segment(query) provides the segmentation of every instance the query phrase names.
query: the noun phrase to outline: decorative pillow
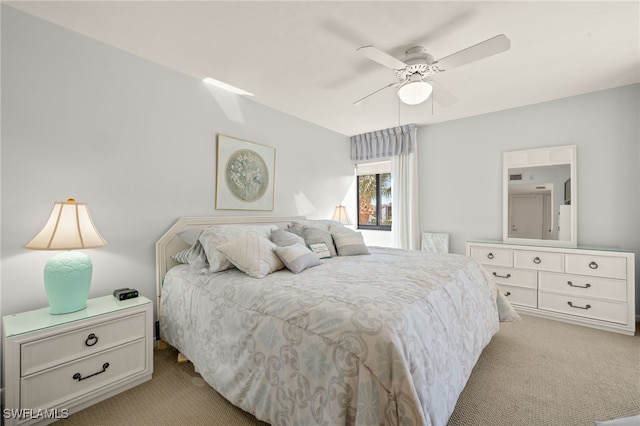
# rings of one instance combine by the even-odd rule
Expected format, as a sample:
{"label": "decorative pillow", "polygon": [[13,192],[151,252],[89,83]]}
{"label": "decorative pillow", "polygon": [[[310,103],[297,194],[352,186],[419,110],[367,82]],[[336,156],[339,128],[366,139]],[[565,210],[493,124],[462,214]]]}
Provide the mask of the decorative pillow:
{"label": "decorative pillow", "polygon": [[217,250],[218,246],[232,240],[240,237],[250,232],[260,235],[268,240],[272,229],[277,229],[277,226],[273,224],[257,225],[247,224],[229,224],[227,225],[213,225],[206,228],[200,235],[198,239],[204,249],[209,265],[210,272],[217,272],[232,268],[234,266],[222,253]]}
{"label": "decorative pillow", "polygon": [[271,241],[275,243],[277,246],[282,247],[289,246],[298,243],[304,245],[305,243],[304,239],[300,236],[295,234],[294,233],[279,229],[275,229],[271,231]]}
{"label": "decorative pillow", "polygon": [[308,245],[322,242],[326,244],[329,251],[332,257],[337,255],[336,249],[330,232],[322,230],[318,228],[306,227],[303,232],[302,236],[307,246]]}
{"label": "decorative pillow", "polygon": [[324,231],[329,231],[329,226],[343,227],[342,223],[332,220],[318,219],[320,220],[303,220],[293,221],[288,227],[289,231],[301,236],[304,229],[309,227],[316,228],[320,229]]}
{"label": "decorative pillow", "polygon": [[359,231],[346,234],[336,233],[332,234],[333,239],[339,256],[364,255],[370,254],[363,240],[362,234]]}
{"label": "decorative pillow", "polygon": [[308,268],[322,264],[321,262],[314,253],[302,244],[298,243],[293,243],[295,244],[282,247],[277,247],[273,249],[276,254],[283,263],[287,269],[296,274],[301,272]]}
{"label": "decorative pillow", "polygon": [[343,226],[330,225],[329,228],[329,232],[333,234],[335,233],[346,234],[354,233],[357,232],[351,229],[350,229]]}
{"label": "decorative pillow", "polygon": [[184,264],[188,264],[188,256],[191,251],[191,247],[184,249],[175,254],[171,256],[172,259],[179,263]]}
{"label": "decorative pillow", "polygon": [[309,248],[315,255],[318,259],[328,258],[332,257],[327,246],[324,242],[319,242],[321,243],[315,243],[309,244]]}
{"label": "decorative pillow", "polygon": [[209,268],[209,266],[205,252],[200,243],[196,240],[191,247],[182,250],[170,257],[179,263],[192,265],[192,267],[201,272],[206,272]]}
{"label": "decorative pillow", "polygon": [[248,275],[255,278],[263,278],[271,273],[284,268],[284,265],[273,250],[277,246],[269,240],[262,236],[255,233],[248,233],[243,236],[218,246],[217,250],[239,269]]}

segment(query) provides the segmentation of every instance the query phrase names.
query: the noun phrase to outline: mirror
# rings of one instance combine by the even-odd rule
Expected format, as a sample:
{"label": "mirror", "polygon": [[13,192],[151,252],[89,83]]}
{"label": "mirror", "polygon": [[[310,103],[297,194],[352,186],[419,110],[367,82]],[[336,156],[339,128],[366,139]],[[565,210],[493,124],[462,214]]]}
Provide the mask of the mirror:
{"label": "mirror", "polygon": [[576,158],[576,145],[567,146],[521,151],[505,152],[503,158],[503,241],[515,243],[577,247]]}

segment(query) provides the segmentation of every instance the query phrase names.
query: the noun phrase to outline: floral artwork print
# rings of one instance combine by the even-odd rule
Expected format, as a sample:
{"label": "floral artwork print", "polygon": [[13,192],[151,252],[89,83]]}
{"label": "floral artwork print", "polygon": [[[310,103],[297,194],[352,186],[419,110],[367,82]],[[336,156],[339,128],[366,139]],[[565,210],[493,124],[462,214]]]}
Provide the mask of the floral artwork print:
{"label": "floral artwork print", "polygon": [[275,172],[275,148],[269,146],[251,142],[220,134],[219,133],[217,147],[216,192],[216,209],[241,210],[273,210],[274,202]]}
{"label": "floral artwork print", "polygon": [[269,178],[267,166],[261,156],[253,150],[245,149],[241,149],[230,155],[225,167],[225,181],[231,193],[240,200],[247,202],[251,202],[259,200],[265,193],[269,182]]}

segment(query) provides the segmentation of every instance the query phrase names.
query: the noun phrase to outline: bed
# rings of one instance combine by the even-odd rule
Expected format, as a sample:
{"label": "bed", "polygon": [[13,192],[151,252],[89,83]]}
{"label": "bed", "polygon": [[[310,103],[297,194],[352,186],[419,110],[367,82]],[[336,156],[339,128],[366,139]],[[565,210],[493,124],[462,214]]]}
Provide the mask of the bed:
{"label": "bed", "polygon": [[[314,235],[316,225],[335,231],[340,224],[314,223],[303,218],[216,217],[212,218],[180,218],[156,244],[160,338],[188,358],[207,383],[236,406],[273,425],[315,424],[334,425],[442,425],[446,424],[480,354],[499,328],[499,317],[514,315],[477,262],[465,256],[362,246],[352,231],[348,247],[333,232],[336,255],[318,260],[318,254],[312,253],[318,264],[299,271],[282,257],[283,268],[262,275],[265,261],[254,261],[248,267],[237,255],[256,245],[250,257],[272,257],[274,249],[263,241],[281,231],[290,232],[295,224]],[[212,264],[180,263],[174,259],[190,250],[193,259],[194,245],[210,259]],[[233,261],[230,269],[211,271],[220,251]],[[215,233],[236,230],[212,245],[201,229]],[[252,240],[239,236],[244,228]],[[281,249],[292,251],[293,245]]]}

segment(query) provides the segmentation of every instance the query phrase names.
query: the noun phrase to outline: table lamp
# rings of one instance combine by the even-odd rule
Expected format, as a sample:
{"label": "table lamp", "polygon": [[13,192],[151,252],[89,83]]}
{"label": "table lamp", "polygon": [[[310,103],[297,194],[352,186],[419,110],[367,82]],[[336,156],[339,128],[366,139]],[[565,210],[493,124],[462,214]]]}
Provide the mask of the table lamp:
{"label": "table lamp", "polygon": [[349,217],[347,213],[346,207],[342,205],[338,205],[340,206],[336,206],[332,219],[332,220],[337,221],[345,225],[351,225],[351,222]]}
{"label": "table lamp", "polygon": [[92,221],[87,205],[83,203],[76,203],[74,199],[69,199],[65,202],[55,202],[49,218],[40,232],[30,241],[26,244],[24,248],[39,250],[67,250],[53,256],[46,264],[44,271],[45,290],[49,301],[51,314],[64,314],[85,309],[90,287],[92,272],[92,263],[89,256],[76,250],[105,246],[107,243],[97,231]]}

